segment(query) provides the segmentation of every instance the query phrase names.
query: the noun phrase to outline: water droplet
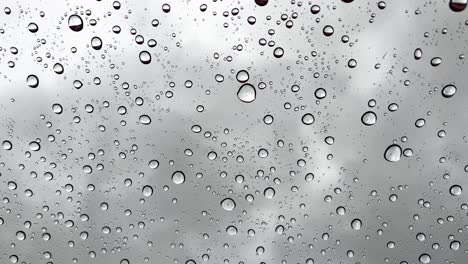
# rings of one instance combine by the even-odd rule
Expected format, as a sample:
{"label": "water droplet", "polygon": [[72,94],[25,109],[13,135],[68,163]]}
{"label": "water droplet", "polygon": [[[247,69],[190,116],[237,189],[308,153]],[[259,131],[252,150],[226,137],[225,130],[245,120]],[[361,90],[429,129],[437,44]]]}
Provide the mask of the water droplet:
{"label": "water droplet", "polygon": [[442,61],[443,60],[439,57],[435,57],[432,59],[431,60],[430,64],[434,67],[436,67],[440,65]]}
{"label": "water droplet", "polygon": [[144,124],[145,125],[149,125],[151,122],[151,118],[147,115],[141,115],[139,118],[140,123]]}
{"label": "water droplet", "polygon": [[168,4],[166,3],[162,5],[162,8],[163,12],[168,13],[170,12],[171,8],[172,7]]}
{"label": "water droplet", "polygon": [[255,0],[255,3],[259,6],[264,6],[268,4],[268,0]]}
{"label": "water droplet", "polygon": [[371,126],[375,124],[377,120],[377,117],[375,113],[371,111],[368,111],[363,114],[361,118],[362,123],[367,126]]}
{"label": "water droplet", "polygon": [[226,198],[222,200],[220,204],[221,204],[221,206],[224,210],[231,211],[236,207],[236,203],[230,198]]}
{"label": "water droplet", "polygon": [[327,93],[325,89],[323,88],[319,88],[315,90],[314,94],[317,99],[322,99],[326,97]]}
{"label": "water droplet", "polygon": [[275,195],[275,189],[271,188],[273,187],[269,187],[264,190],[264,194],[265,198],[270,199],[272,199]]}
{"label": "water droplet", "polygon": [[416,48],[418,49],[415,49],[414,54],[414,58],[417,60],[421,59],[423,54],[421,49],[420,48]]}
{"label": "water droplet", "polygon": [[55,63],[53,67],[54,72],[58,74],[62,74],[64,72],[64,68],[62,64],[58,63]]}
{"label": "water droplet", "polygon": [[35,33],[38,32],[39,28],[37,24],[33,22],[31,22],[30,24],[29,22],[28,29],[31,33]]}
{"label": "water droplet", "polygon": [[151,169],[155,169],[159,167],[159,162],[156,160],[151,160],[148,164],[148,165]]}
{"label": "water droplet", "polygon": [[459,249],[461,245],[460,242],[455,240],[456,241],[452,241],[450,245],[450,248],[455,251]]}
{"label": "water droplet", "polygon": [[276,47],[273,52],[274,57],[279,58],[280,58],[284,55],[284,51],[283,48],[279,47]]}
{"label": "water droplet", "polygon": [[27,85],[32,88],[37,88],[39,84],[39,80],[37,76],[32,74],[27,76],[26,81]]}
{"label": "water droplet", "polygon": [[348,62],[348,67],[351,68],[355,68],[357,65],[357,61],[354,59],[350,59]]}
{"label": "water droplet", "polygon": [[247,83],[240,87],[237,93],[237,95],[238,99],[242,101],[242,102],[249,103],[253,102],[256,98],[256,89],[251,84]]}
{"label": "water droplet", "polygon": [[328,37],[329,36],[333,35],[334,31],[334,28],[332,26],[328,25],[326,25],[323,29],[323,34]]}
{"label": "water droplet", "polygon": [[53,104],[52,107],[53,112],[56,114],[61,114],[63,111],[63,109],[61,105],[59,104]]}
{"label": "water droplet", "polygon": [[68,20],[68,25],[70,29],[76,32],[78,32],[82,30],[83,28],[83,21],[81,17],[77,15],[71,15]]}
{"label": "water droplet", "polygon": [[466,7],[468,2],[468,0],[450,0],[449,2],[449,6],[451,10],[455,12],[459,12],[463,11]]}
{"label": "water droplet", "polygon": [[152,60],[151,54],[147,51],[141,51],[139,55],[140,62],[141,61],[143,64],[147,64],[151,63],[151,58]]}
{"label": "water droplet", "polygon": [[420,254],[419,260],[421,263],[426,264],[431,262],[431,258],[430,255],[426,254],[422,254],[421,256]]}
{"label": "water droplet", "polygon": [[102,47],[102,40],[98,37],[96,36],[91,39],[91,44],[92,48],[96,50],[100,50]]}
{"label": "water droplet", "polygon": [[153,193],[153,188],[151,186],[147,185],[145,185],[142,190],[143,195],[147,197],[151,196]]}
{"label": "water droplet", "polygon": [[310,9],[311,13],[313,14],[317,14],[319,13],[321,9],[320,6],[316,5],[312,5]]}
{"label": "water droplet", "polygon": [[226,229],[226,232],[230,235],[232,236],[237,234],[238,230],[236,227],[231,225],[232,226],[228,226]]}
{"label": "water droplet", "polygon": [[236,78],[237,80],[242,83],[247,82],[249,80],[249,76],[248,72],[244,70],[241,70],[237,72]]}
{"label": "water droplet", "polygon": [[462,187],[459,185],[455,185],[451,186],[449,191],[452,196],[458,196],[462,194]]}
{"label": "water droplet", "polygon": [[356,230],[360,230],[362,226],[362,221],[360,219],[356,218],[357,219],[353,219],[351,222],[351,225],[352,229]]}
{"label": "water droplet", "polygon": [[442,96],[446,98],[449,98],[456,94],[457,89],[455,85],[449,84],[449,85],[444,86],[441,92]]}
{"label": "water droplet", "polygon": [[309,125],[313,124],[315,120],[314,116],[310,113],[307,113],[303,115],[301,119],[303,124],[308,125]]}
{"label": "water droplet", "polygon": [[35,151],[39,151],[41,147],[39,143],[35,141],[33,141],[29,143],[29,146],[30,150]]}
{"label": "water droplet", "polygon": [[12,143],[10,141],[6,140],[2,142],[2,147],[6,150],[11,150],[12,148]]}
{"label": "water droplet", "polygon": [[173,183],[177,184],[181,184],[185,182],[185,175],[184,173],[180,171],[177,171],[173,173],[172,178]]}
{"label": "water droplet", "polygon": [[384,157],[387,161],[392,162],[396,162],[400,160],[401,159],[402,151],[401,147],[399,145],[393,144],[392,144],[385,150]]}

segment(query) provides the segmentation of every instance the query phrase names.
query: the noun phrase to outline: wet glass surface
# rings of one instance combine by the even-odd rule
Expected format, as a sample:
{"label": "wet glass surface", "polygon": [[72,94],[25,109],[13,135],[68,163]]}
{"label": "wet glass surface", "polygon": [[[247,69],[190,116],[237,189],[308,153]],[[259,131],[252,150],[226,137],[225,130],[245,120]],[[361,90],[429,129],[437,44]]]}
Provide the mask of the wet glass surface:
{"label": "wet glass surface", "polygon": [[5,0],[0,3],[0,239],[0,263],[114,263],[118,264],[167,263],[199,264],[312,263],[447,263],[466,264],[468,260],[468,106],[466,53],[468,45],[468,21],[467,0],[433,1],[365,1],[361,0],[325,1],[222,0],[198,1],[17,1]]}

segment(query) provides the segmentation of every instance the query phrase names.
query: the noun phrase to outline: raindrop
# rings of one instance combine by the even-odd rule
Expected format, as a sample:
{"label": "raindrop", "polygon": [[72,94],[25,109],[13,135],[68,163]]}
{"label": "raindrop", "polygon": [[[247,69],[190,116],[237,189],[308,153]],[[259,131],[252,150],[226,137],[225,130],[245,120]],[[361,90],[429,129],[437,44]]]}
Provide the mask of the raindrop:
{"label": "raindrop", "polygon": [[35,151],[39,151],[41,147],[39,143],[35,141],[33,141],[29,143],[29,146],[30,150]]}
{"label": "raindrop", "polygon": [[2,142],[2,145],[3,149],[7,150],[11,150],[12,148],[12,143],[10,141],[6,140]]}
{"label": "raindrop", "polygon": [[31,33],[35,33],[38,32],[39,28],[37,24],[32,22],[30,24],[29,22],[28,29]]}
{"label": "raindrop", "polygon": [[61,114],[63,111],[63,109],[61,105],[59,104],[53,104],[52,107],[53,112],[56,114]]}
{"label": "raindrop", "polygon": [[308,125],[309,125],[313,124],[315,120],[314,116],[310,113],[307,113],[303,115],[301,119],[303,124]]}
{"label": "raindrop", "polygon": [[375,124],[377,120],[377,117],[375,113],[371,111],[368,111],[363,114],[361,118],[362,123],[367,126],[371,126]]}
{"label": "raindrop", "polygon": [[141,115],[139,118],[140,123],[144,124],[145,125],[149,125],[151,122],[151,118],[147,115]]}
{"label": "raindrop", "polygon": [[26,81],[27,85],[32,88],[37,88],[39,84],[39,80],[37,76],[32,74],[28,76],[27,75]]}
{"label": "raindrop", "polygon": [[446,98],[449,98],[456,94],[457,89],[455,85],[449,84],[449,85],[444,86],[441,92],[442,96]]}
{"label": "raindrop", "polygon": [[230,198],[226,198],[222,200],[220,204],[221,204],[221,206],[224,210],[231,211],[236,207],[236,203]]}
{"label": "raindrop", "polygon": [[253,102],[256,98],[256,91],[255,87],[248,83],[246,83],[240,87],[237,93],[237,95],[238,99],[242,101],[242,102],[249,103]]}
{"label": "raindrop", "polygon": [[82,30],[83,28],[83,21],[81,17],[77,15],[71,15],[68,20],[68,25],[70,29],[76,32],[78,32]]}
{"label": "raindrop", "polygon": [[468,2],[468,0],[450,0],[449,2],[449,6],[451,10],[455,12],[459,12],[463,11],[466,7]]}
{"label": "raindrop", "polygon": [[237,80],[242,83],[247,82],[249,80],[249,76],[248,72],[244,70],[241,70],[237,72],[236,78]]}
{"label": "raindrop", "polygon": [[451,186],[449,191],[452,196],[458,196],[462,194],[462,187],[459,185],[453,185]]}
{"label": "raindrop", "polygon": [[334,28],[331,26],[330,25],[326,25],[323,29],[323,34],[328,37],[332,35],[333,35],[334,31]]}
{"label": "raindrop", "polygon": [[185,182],[185,175],[184,173],[180,171],[177,171],[172,174],[172,179],[173,183],[177,184],[181,184]]}
{"label": "raindrop", "polygon": [[255,0],[255,3],[259,6],[264,6],[268,4],[268,0]]}
{"label": "raindrop", "polygon": [[435,57],[432,59],[431,60],[430,64],[434,67],[436,67],[440,65],[442,61],[443,60],[439,57]]}
{"label": "raindrop", "polygon": [[280,58],[284,55],[284,51],[283,48],[279,47],[276,47],[273,52],[274,57],[279,58]]}
{"label": "raindrop", "polygon": [[385,150],[384,157],[387,161],[392,162],[396,162],[400,160],[401,159],[402,151],[401,147],[399,145],[393,144],[392,144]]}
{"label": "raindrop", "polygon": [[98,37],[96,36],[91,39],[91,44],[92,48],[96,50],[100,50],[102,47],[102,40]]}
{"label": "raindrop", "polygon": [[151,54],[147,51],[141,51],[139,55],[139,57],[140,61],[144,64],[148,64],[151,63]]}
{"label": "raindrop", "polygon": [[420,254],[419,260],[421,263],[426,264],[431,262],[431,258],[430,255],[426,254],[422,254],[421,256]]}
{"label": "raindrop", "polygon": [[269,187],[264,190],[264,194],[265,198],[270,199],[272,199],[275,195],[275,190],[271,187]]}
{"label": "raindrop", "polygon": [[414,53],[414,57],[417,61],[418,60],[422,58],[422,50],[420,48],[416,48],[418,49],[415,49]]}
{"label": "raindrop", "polygon": [[64,68],[62,64],[58,63],[55,63],[53,67],[54,72],[57,74],[62,74],[64,72]]}
{"label": "raindrop", "polygon": [[159,167],[159,162],[156,160],[151,160],[148,164],[148,165],[151,169],[155,169]]}
{"label": "raindrop", "polygon": [[362,226],[362,222],[361,220],[356,218],[357,219],[353,219],[351,222],[351,225],[352,229],[356,230],[360,230]]}
{"label": "raindrop", "polygon": [[153,193],[153,188],[151,186],[147,185],[145,185],[142,190],[143,195],[147,197],[151,196]]}

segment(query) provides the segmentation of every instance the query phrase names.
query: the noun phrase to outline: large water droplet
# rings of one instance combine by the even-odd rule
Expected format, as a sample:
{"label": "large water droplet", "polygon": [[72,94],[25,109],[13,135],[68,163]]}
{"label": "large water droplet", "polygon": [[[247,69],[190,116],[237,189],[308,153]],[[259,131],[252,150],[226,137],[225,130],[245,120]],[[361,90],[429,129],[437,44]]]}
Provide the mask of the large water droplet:
{"label": "large water droplet", "polygon": [[449,85],[444,86],[441,92],[442,96],[446,98],[449,98],[456,94],[457,89],[455,85],[449,84]]}
{"label": "large water droplet", "polygon": [[421,263],[426,264],[431,262],[431,258],[430,255],[426,254],[422,254],[421,256],[420,254],[419,260]]}
{"label": "large water droplet", "polygon": [[387,161],[391,162],[395,162],[400,160],[401,159],[402,151],[401,147],[399,145],[393,144],[392,144],[385,150],[384,157]]}
{"label": "large water droplet", "polygon": [[172,178],[173,183],[177,184],[181,184],[185,182],[185,177],[184,173],[180,171],[177,171],[173,173]]}
{"label": "large water droplet", "polygon": [[271,187],[269,187],[264,190],[264,194],[265,198],[270,199],[272,199],[275,195],[275,190]]}
{"label": "large water droplet", "polygon": [[326,25],[323,29],[323,34],[328,37],[329,36],[333,35],[334,31],[334,28],[332,26],[328,25]]}
{"label": "large water droplet", "polygon": [[280,58],[284,55],[284,51],[283,48],[279,47],[278,47],[274,49],[273,54],[275,58]]}
{"label": "large water droplet", "polygon": [[102,40],[98,37],[96,36],[91,39],[91,44],[92,48],[96,50],[100,50],[102,47]]}
{"label": "large water droplet", "polygon": [[226,198],[222,200],[220,204],[221,204],[221,206],[224,210],[231,211],[236,207],[236,203],[230,198]]}
{"label": "large water droplet", "polygon": [[26,81],[27,85],[32,88],[37,88],[39,84],[39,80],[37,76],[32,74],[27,76]]}
{"label": "large water droplet", "polygon": [[147,51],[141,51],[139,55],[139,57],[140,61],[144,64],[149,64],[151,61],[151,54]]}
{"label": "large water droplet", "polygon": [[375,124],[377,119],[377,117],[375,113],[371,111],[368,111],[363,114],[361,118],[362,123],[367,126],[371,126]]}
{"label": "large water droplet", "polygon": [[452,196],[458,196],[462,194],[462,187],[459,185],[453,185],[451,186],[449,191]]}
{"label": "large water droplet", "polygon": [[259,6],[264,6],[268,4],[268,0],[255,0],[255,3]]}
{"label": "large water droplet", "polygon": [[68,25],[70,29],[76,32],[78,32],[82,30],[83,28],[83,21],[81,17],[77,15],[71,15],[68,20]]}
{"label": "large water droplet", "polygon": [[356,230],[360,230],[362,226],[362,221],[360,219],[356,218],[357,219],[353,219],[351,222],[351,225],[352,229]]}
{"label": "large water droplet", "polygon": [[449,2],[449,6],[451,10],[455,12],[459,12],[463,11],[466,7],[468,2],[468,0],[450,0]]}
{"label": "large water droplet", "polygon": [[236,79],[240,82],[243,83],[248,81],[249,80],[249,76],[248,72],[244,70],[240,70],[236,75]]}
{"label": "large water droplet", "polygon": [[149,125],[151,122],[151,118],[147,115],[141,115],[139,118],[140,123],[144,124],[145,125]]}
{"label": "large water droplet", "polygon": [[151,186],[147,185],[145,185],[142,190],[143,195],[147,197],[151,196],[153,193],[153,188]]}
{"label": "large water droplet", "polygon": [[256,91],[255,87],[248,83],[246,83],[240,87],[237,93],[237,96],[242,102],[249,103],[253,102],[256,98]]}
{"label": "large water droplet", "polygon": [[309,125],[313,124],[315,120],[314,116],[310,113],[307,113],[303,115],[301,119],[303,124],[308,125]]}

